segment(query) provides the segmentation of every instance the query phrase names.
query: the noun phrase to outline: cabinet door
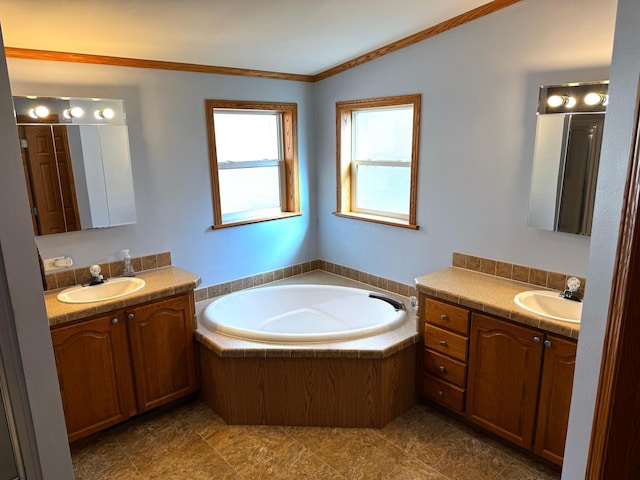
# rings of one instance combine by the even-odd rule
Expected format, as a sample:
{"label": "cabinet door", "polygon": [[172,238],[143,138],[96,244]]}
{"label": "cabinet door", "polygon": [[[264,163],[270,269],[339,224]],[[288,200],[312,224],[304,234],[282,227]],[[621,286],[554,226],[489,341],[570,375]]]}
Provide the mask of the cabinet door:
{"label": "cabinet door", "polygon": [[531,449],[533,436],[542,351],[541,334],[536,330],[512,324],[474,313],[472,317],[466,414],[468,419],[516,444]]}
{"label": "cabinet door", "polygon": [[139,411],[143,412],[183,396],[197,389],[193,337],[193,303],[191,295],[185,295],[126,310],[129,337]]}
{"label": "cabinet door", "polygon": [[69,441],[73,441],[125,420],[136,413],[126,327],[121,313],[104,316],[72,325],[51,330],[54,352]]}
{"label": "cabinet door", "polygon": [[543,366],[539,397],[538,416],[534,446],[534,452],[546,459],[559,465],[562,464],[568,422],[576,355],[576,342],[549,335],[547,335],[545,343]]}

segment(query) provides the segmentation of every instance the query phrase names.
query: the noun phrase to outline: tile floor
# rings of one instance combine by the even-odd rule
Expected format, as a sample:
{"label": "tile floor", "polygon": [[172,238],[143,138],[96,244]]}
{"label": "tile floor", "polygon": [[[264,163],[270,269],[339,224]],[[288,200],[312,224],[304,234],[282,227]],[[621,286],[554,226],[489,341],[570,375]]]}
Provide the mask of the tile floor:
{"label": "tile floor", "polygon": [[559,474],[502,444],[486,437],[424,405],[418,405],[381,429],[337,429],[308,427],[228,426],[203,402],[195,400],[171,410],[149,414],[100,434],[85,444],[71,447],[76,480],[140,480],[163,479],[197,480],[312,479],[353,480],[357,479],[430,480],[559,480]]}

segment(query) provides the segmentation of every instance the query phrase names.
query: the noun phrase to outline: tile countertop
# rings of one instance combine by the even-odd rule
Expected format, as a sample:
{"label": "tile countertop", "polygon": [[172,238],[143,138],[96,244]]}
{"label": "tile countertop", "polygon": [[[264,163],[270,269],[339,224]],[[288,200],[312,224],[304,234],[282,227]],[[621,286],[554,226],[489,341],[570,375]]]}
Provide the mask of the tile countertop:
{"label": "tile countertop", "polygon": [[199,276],[173,266],[169,266],[137,273],[136,276],[144,280],[146,284],[141,290],[135,293],[115,299],[98,302],[75,304],[61,302],[55,297],[63,289],[45,291],[45,303],[50,326],[58,325],[114,310],[128,307],[192,290],[201,284],[201,280]]}
{"label": "tile countertop", "polygon": [[450,267],[433,273],[421,276],[415,279],[416,288],[418,292],[481,312],[487,313],[546,331],[574,339],[578,339],[580,324],[558,321],[536,315],[525,310],[516,305],[514,301],[514,296],[523,291],[532,290],[546,290],[541,287],[489,275],[456,267]]}

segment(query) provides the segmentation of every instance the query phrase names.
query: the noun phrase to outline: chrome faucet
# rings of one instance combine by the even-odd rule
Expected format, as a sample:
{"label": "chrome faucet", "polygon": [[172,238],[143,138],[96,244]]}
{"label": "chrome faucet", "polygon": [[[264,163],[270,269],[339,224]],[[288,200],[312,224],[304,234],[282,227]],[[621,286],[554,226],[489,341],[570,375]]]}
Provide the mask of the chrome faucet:
{"label": "chrome faucet", "polygon": [[89,269],[90,275],[91,273],[92,278],[91,282],[82,285],[85,286],[92,286],[102,284],[106,281],[101,273],[101,268],[100,266],[96,264],[97,265],[92,265]]}
{"label": "chrome faucet", "polygon": [[579,279],[575,277],[570,277],[567,281],[566,287],[564,291],[560,293],[560,296],[566,299],[581,302],[582,300],[576,293],[580,287],[581,283]]}

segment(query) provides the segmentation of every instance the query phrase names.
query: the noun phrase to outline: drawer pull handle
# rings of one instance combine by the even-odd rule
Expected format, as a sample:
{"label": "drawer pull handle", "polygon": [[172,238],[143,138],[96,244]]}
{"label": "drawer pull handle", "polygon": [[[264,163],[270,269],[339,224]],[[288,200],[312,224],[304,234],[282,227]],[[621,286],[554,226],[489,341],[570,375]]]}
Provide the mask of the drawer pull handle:
{"label": "drawer pull handle", "polygon": [[535,337],[534,335],[533,340],[536,343],[540,343],[541,341],[540,337],[536,336]]}
{"label": "drawer pull handle", "polygon": [[446,314],[441,314],[440,318],[443,320],[447,320],[448,318]]}
{"label": "drawer pull handle", "polygon": [[441,364],[438,368],[439,371],[441,372],[445,372],[445,367],[442,365]]}
{"label": "drawer pull handle", "polygon": [[117,318],[113,318],[111,321],[112,324],[114,325],[118,324],[118,320]]}
{"label": "drawer pull handle", "polygon": [[437,392],[438,396],[443,397],[444,395],[444,391],[442,390],[438,390]]}
{"label": "drawer pull handle", "polygon": [[545,340],[544,343],[543,343],[545,347],[550,347],[552,344],[553,343],[549,340]]}
{"label": "drawer pull handle", "polygon": [[447,346],[446,342],[444,340],[440,340],[439,343],[440,346],[445,347]]}
{"label": "drawer pull handle", "polygon": [[127,316],[127,318],[131,320],[135,318],[135,314],[131,313],[130,312]]}

